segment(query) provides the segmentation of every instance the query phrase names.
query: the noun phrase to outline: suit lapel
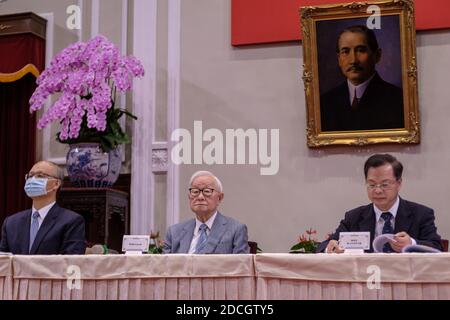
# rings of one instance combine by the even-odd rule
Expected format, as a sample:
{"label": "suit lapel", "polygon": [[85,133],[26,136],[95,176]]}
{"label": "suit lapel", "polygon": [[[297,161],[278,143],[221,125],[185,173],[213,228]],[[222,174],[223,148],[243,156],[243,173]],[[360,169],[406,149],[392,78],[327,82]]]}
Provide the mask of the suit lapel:
{"label": "suit lapel", "polygon": [[361,219],[359,223],[359,230],[362,231],[370,231],[370,243],[371,251],[373,250],[372,245],[373,240],[374,240],[376,220],[375,217],[375,213],[373,208],[373,204],[371,204],[365,209],[361,215]]}
{"label": "suit lapel", "polygon": [[45,237],[46,235],[54,225],[58,216],[59,211],[59,207],[56,203],[50,210],[45,218],[36,235],[34,242],[30,251],[30,254],[35,254],[40,244]]}
{"label": "suit lapel", "polygon": [[214,253],[215,250],[226,229],[227,220],[218,212],[215,219],[211,229],[211,231],[208,237],[207,242],[203,249],[202,249],[200,253],[209,254]]}
{"label": "suit lapel", "polygon": [[180,245],[179,252],[182,253],[188,253],[190,248],[190,244],[191,244],[194,232],[195,224],[195,219],[191,219],[193,220],[188,221],[182,230],[182,234],[180,236]]}
{"label": "suit lapel", "polygon": [[24,232],[20,232],[19,234],[21,247],[21,253],[24,254],[28,254],[29,252],[30,233],[31,219],[31,209],[27,211],[27,212],[21,219],[21,225],[25,227],[23,228]]}
{"label": "suit lapel", "polygon": [[403,199],[400,198],[400,202],[399,206],[395,220],[395,224],[394,233],[397,233],[403,231],[408,232],[411,224],[412,223],[411,212],[408,207],[406,203]]}

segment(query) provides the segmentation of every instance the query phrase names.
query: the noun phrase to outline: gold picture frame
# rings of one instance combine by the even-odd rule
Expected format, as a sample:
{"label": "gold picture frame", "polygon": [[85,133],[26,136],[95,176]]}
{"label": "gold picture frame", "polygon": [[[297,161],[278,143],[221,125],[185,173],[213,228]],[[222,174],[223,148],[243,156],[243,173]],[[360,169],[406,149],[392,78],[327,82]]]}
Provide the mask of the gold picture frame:
{"label": "gold picture frame", "polygon": [[[420,142],[420,128],[418,108],[415,27],[414,5],[412,0],[392,0],[388,1],[355,2],[343,4],[301,7],[300,11],[303,40],[303,78],[306,101],[307,129],[307,147],[320,147],[334,145],[354,145],[358,146],[383,143],[416,144]],[[363,94],[359,98],[355,88],[356,103],[352,104],[351,98],[353,87],[349,76],[344,76],[346,71],[353,70],[354,74],[363,72],[363,68],[356,61],[348,70],[341,66],[341,58],[349,54],[342,44],[342,34],[349,31],[345,31],[350,26],[361,25],[364,20],[368,26],[369,18],[371,24],[378,28],[371,28],[378,39],[380,56],[371,79]],[[375,84],[374,77],[375,72],[381,78],[387,76],[388,90],[381,86],[377,87],[381,92],[376,93],[373,88]],[[348,104],[343,114],[339,113],[344,104]],[[395,114],[389,110],[397,110]]]}

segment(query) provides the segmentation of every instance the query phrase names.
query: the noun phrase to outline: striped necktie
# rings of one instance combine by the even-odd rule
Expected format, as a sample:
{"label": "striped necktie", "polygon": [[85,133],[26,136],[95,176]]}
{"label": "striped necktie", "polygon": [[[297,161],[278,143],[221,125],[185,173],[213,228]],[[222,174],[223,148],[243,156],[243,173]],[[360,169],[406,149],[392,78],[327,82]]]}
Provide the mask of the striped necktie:
{"label": "striped necktie", "polygon": [[195,253],[199,253],[204,247],[206,245],[207,239],[207,230],[208,228],[206,224],[201,224],[199,228],[200,236],[198,241],[196,247]]}
{"label": "striped necktie", "polygon": [[39,229],[39,223],[38,219],[40,216],[39,212],[37,211],[35,211],[32,215],[32,220],[30,230],[30,234],[29,251],[31,251],[32,246],[34,242],[36,235]]}

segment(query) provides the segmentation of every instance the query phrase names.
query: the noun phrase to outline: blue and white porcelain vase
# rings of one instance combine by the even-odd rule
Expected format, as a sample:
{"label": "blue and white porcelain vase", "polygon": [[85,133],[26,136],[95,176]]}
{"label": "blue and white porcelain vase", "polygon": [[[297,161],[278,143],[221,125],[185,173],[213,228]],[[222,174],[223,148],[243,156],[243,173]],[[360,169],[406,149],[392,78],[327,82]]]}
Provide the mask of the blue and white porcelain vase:
{"label": "blue and white porcelain vase", "polygon": [[70,180],[78,187],[111,187],[116,181],[119,175],[121,167],[121,154],[118,148],[114,149],[109,152],[103,152],[98,143],[81,143],[77,144],[72,144],[67,155],[67,169]]}

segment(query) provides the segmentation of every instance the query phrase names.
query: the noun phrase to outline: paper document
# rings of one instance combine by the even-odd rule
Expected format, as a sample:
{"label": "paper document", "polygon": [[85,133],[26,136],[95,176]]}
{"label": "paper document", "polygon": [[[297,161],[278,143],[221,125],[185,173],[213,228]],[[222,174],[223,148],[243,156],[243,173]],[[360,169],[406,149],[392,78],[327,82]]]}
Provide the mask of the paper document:
{"label": "paper document", "polygon": [[[383,248],[385,244],[389,242],[391,240],[395,242],[394,238],[394,234],[382,234],[375,238],[373,242],[373,246],[374,252],[383,252]],[[402,250],[402,253],[416,252],[433,253],[437,253],[442,252],[434,248],[427,246],[421,245],[415,244],[417,245],[409,245],[405,246]]]}
{"label": "paper document", "polygon": [[383,248],[385,244],[389,242],[390,240],[395,241],[394,238],[394,234],[382,234],[375,238],[373,242],[373,246],[374,252],[383,252]]}

